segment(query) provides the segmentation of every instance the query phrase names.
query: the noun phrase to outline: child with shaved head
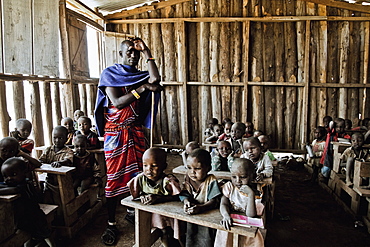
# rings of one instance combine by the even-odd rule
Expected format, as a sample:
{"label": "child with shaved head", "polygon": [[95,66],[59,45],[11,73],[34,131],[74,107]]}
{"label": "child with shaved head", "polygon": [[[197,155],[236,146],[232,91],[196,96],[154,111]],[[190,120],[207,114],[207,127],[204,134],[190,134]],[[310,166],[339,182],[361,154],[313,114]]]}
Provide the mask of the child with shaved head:
{"label": "child with shaved head", "polygon": [[[164,202],[179,200],[179,194],[181,190],[179,182],[175,176],[165,174],[164,171],[167,166],[166,158],[167,158],[166,152],[162,149],[158,148],[150,148],[143,153],[143,172],[129,181],[128,186],[133,197],[133,199],[139,198],[143,204],[149,204],[147,205]],[[156,214],[152,214],[152,227],[154,227],[162,230],[163,234],[161,239],[164,246],[173,246],[174,239],[180,239],[180,228],[178,220],[166,217]]]}
{"label": "child with shaved head", "polygon": [[[236,211],[249,217],[253,217],[262,215],[264,207],[261,201],[260,193],[254,187],[252,183],[254,176],[254,165],[251,160],[240,158],[235,158],[233,165],[231,168],[231,181],[227,182],[222,188],[222,195],[220,206],[220,212],[223,217],[221,224],[226,230],[230,230],[233,224],[233,222],[230,213]],[[264,246],[263,236],[258,229],[254,237],[248,237],[239,235],[238,239],[239,245],[237,246]],[[220,247],[225,246],[233,246],[233,234],[222,230],[217,230],[215,243]]]}
{"label": "child with shaved head", "polygon": [[186,167],[187,165],[187,158],[190,153],[194,150],[198,148],[200,148],[200,146],[198,142],[196,141],[192,141],[188,143],[187,143],[185,147],[185,149],[181,154],[184,166]]}
{"label": "child with shaved head", "polygon": [[15,138],[16,139],[17,139],[20,144],[20,147],[22,151],[30,155],[34,147],[34,142],[33,140],[28,138],[30,136],[32,129],[32,125],[30,121],[26,119],[22,118],[16,121],[16,126],[15,131],[10,132],[10,136]]}

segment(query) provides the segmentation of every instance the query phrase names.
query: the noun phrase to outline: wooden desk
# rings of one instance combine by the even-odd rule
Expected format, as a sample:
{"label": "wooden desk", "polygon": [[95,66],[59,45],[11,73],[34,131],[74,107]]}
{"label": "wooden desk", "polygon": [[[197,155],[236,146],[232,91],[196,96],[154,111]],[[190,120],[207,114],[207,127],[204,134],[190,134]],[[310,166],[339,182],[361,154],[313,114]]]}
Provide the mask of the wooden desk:
{"label": "wooden desk", "polygon": [[[212,174],[217,177],[216,178],[220,179],[224,179],[231,180],[231,173],[228,171],[211,171],[207,174]],[[172,170],[173,173],[175,174],[179,174],[186,175],[187,171],[187,168],[182,165],[180,165]],[[268,178],[265,178],[261,181],[256,182],[254,183],[263,184],[272,184],[273,182],[273,181],[272,177]]]}
{"label": "wooden desk", "polygon": [[367,189],[361,188],[362,184],[362,181],[364,177],[366,178],[370,178],[370,162],[365,162],[355,161],[354,168],[354,175],[353,179],[354,185],[353,189],[361,196],[370,197],[370,189]]}
{"label": "wooden desk", "polygon": [[[135,246],[145,247],[150,246],[155,242],[157,238],[151,234],[151,217],[151,213],[154,213],[188,222],[212,228],[226,231],[220,223],[222,217],[218,209],[215,209],[201,214],[189,215],[184,212],[183,203],[178,201],[174,202],[169,202],[152,205],[145,205],[138,201],[132,201],[132,196],[130,196],[121,200],[121,204],[125,206],[135,208]],[[254,227],[249,227],[233,226],[228,232],[234,234],[234,246],[238,246],[237,236],[240,235],[254,237],[258,228]]]}
{"label": "wooden desk", "polygon": [[331,142],[333,146],[333,171],[337,173],[340,173],[340,165],[341,161],[340,158],[345,149],[346,149],[352,145],[350,143],[332,142]]}

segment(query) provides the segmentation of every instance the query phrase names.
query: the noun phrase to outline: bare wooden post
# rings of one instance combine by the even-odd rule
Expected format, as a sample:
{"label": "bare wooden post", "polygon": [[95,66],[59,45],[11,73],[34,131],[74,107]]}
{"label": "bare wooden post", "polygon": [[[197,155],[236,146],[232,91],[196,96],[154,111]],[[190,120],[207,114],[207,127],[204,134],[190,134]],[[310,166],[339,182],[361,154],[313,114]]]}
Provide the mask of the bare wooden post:
{"label": "bare wooden post", "polygon": [[61,42],[63,58],[63,64],[65,73],[65,77],[71,79],[71,81],[63,84],[63,95],[65,100],[66,112],[66,116],[72,116],[75,109],[74,100],[74,89],[72,81],[72,71],[71,62],[70,51],[69,47],[70,47],[69,41],[68,28],[67,18],[66,3],[65,1],[61,0],[59,5],[60,25]]}
{"label": "bare wooden post", "polygon": [[9,135],[9,125],[10,117],[7,110],[6,93],[6,88],[5,81],[0,81],[0,119],[1,133],[3,137],[5,137]]}
{"label": "bare wooden post", "polygon": [[43,82],[44,102],[45,109],[46,117],[45,115],[46,121],[46,129],[39,129],[45,132],[46,130],[46,137],[45,135],[46,144],[52,144],[52,129],[53,131],[52,104],[51,95],[50,82],[45,81]]}
{"label": "bare wooden post", "polygon": [[88,116],[87,105],[87,99],[86,88],[86,84],[80,84],[78,85],[79,89],[80,106],[80,110],[81,110],[86,114],[84,115]]}
{"label": "bare wooden post", "polygon": [[60,95],[59,82],[54,82],[53,85],[53,98],[52,102],[54,111],[54,116],[55,116],[54,120],[54,124],[56,125],[60,125],[61,123],[62,118],[61,103]]}
{"label": "bare wooden post", "polygon": [[35,146],[42,146],[45,144],[44,139],[43,125],[42,120],[42,116],[40,100],[40,93],[39,84],[37,81],[31,83],[31,110],[32,122],[33,126],[38,126],[34,128],[33,127]]}
{"label": "bare wooden post", "polygon": [[[362,25],[364,25],[364,50],[363,70],[363,79],[362,83],[365,84],[369,83],[368,82],[368,78],[369,60],[369,51],[370,47],[369,46],[369,42],[365,42],[368,41],[370,38],[370,23],[368,22],[366,22]],[[368,108],[366,102],[369,102],[370,99],[366,96],[368,96],[369,89],[368,91],[365,87],[363,90],[364,97],[363,98],[361,113],[364,115],[366,107],[367,108]]]}
{"label": "bare wooden post", "polygon": [[245,122],[247,121],[248,105],[248,96],[249,98],[248,91],[248,85],[249,65],[249,45],[250,25],[250,21],[247,21],[243,23],[243,72],[244,70],[243,77],[244,87],[243,87],[242,108],[242,117],[241,121]]}
{"label": "bare wooden post", "polygon": [[[327,42],[328,44],[327,35],[327,22],[325,21],[320,21],[319,24],[319,42],[318,51],[319,49],[318,55],[319,77],[319,82],[322,83],[326,83],[327,77],[327,72],[326,74],[327,68]],[[318,119],[322,119],[326,116],[327,98],[327,89],[325,88],[320,88],[318,94],[318,104],[319,102],[318,111]],[[321,16],[325,16],[327,15],[326,10],[326,6],[324,5],[320,5],[319,3],[318,8],[318,14]]]}
{"label": "bare wooden post", "polygon": [[[349,41],[349,22],[347,21],[343,21],[340,31],[341,32],[340,37],[340,45],[339,43],[340,51],[340,60],[339,58],[340,66],[340,74],[339,83],[343,84],[347,83],[348,69],[347,67],[348,63]],[[347,99],[348,101],[347,89],[345,88],[340,88],[339,101],[339,106],[338,117],[346,118],[347,116],[347,110],[348,104]],[[348,11],[344,10],[346,14],[344,15],[348,16]]]}
{"label": "bare wooden post", "polygon": [[25,103],[24,92],[23,81],[15,81],[11,84],[13,85],[13,104],[15,116],[15,120],[26,117],[25,108]]}

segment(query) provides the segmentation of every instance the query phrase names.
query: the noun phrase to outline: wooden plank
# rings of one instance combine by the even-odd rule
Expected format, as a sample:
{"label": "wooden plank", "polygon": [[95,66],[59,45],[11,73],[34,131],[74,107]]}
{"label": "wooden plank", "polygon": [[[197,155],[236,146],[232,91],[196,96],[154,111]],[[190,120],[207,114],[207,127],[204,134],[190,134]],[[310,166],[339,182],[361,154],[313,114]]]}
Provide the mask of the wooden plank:
{"label": "wooden plank", "polygon": [[15,115],[15,120],[22,118],[26,118],[25,105],[24,89],[23,85],[23,81],[15,81],[12,83],[13,91],[13,99],[17,99],[15,100],[13,100],[13,107]]}
{"label": "wooden plank", "polygon": [[[363,37],[364,42],[362,48],[363,46],[363,74],[361,83],[366,85],[368,82],[369,56],[369,49],[370,51],[368,39],[369,41],[370,39],[370,23],[366,21],[363,25],[364,39]],[[370,99],[367,97],[370,90],[364,89],[363,92],[363,98],[361,112],[365,113],[363,112],[368,108],[366,102],[369,102]]]}
{"label": "wooden plank", "polygon": [[59,17],[59,0],[51,0],[47,1],[39,0],[33,0],[33,43],[34,47],[33,52],[34,74],[42,75],[55,76],[55,77],[59,76],[59,52],[60,52],[58,44],[59,42]]}
{"label": "wooden plank", "polygon": [[31,4],[31,0],[27,0],[15,3],[13,0],[2,0],[3,13],[3,28],[5,32],[3,34],[3,43],[6,44],[6,49],[3,50],[4,54],[3,60],[4,66],[4,72],[11,73],[33,73],[32,58],[32,39]]}
{"label": "wooden plank", "polygon": [[52,104],[53,110],[53,114],[55,117],[53,118],[54,122],[54,126],[60,125],[61,124],[62,116],[61,106],[60,93],[59,82],[55,82],[52,84],[53,90]]}
{"label": "wooden plank", "polygon": [[31,115],[32,121],[31,121],[34,127],[33,130],[34,136],[35,146],[41,146],[45,144],[44,139],[44,131],[43,133],[44,128],[43,127],[41,107],[40,93],[39,84],[38,82],[34,82],[30,84],[31,88]]}
{"label": "wooden plank", "polygon": [[178,80],[183,83],[182,88],[179,89],[179,96],[181,108],[181,115],[180,119],[182,127],[181,129],[182,133],[182,143],[189,143],[188,109],[187,98],[188,92],[186,83],[187,79],[187,57],[186,53],[187,49],[186,40],[185,23],[176,23],[176,33],[177,31],[176,40],[178,57],[177,61],[178,75]]}
{"label": "wooden plank", "polygon": [[247,115],[248,111],[248,105],[247,100],[249,96],[248,93],[249,93],[248,89],[249,69],[249,48],[250,40],[249,42],[250,36],[250,22],[248,21],[243,23],[243,62],[244,60],[243,67],[243,72],[244,70],[243,77],[244,87],[243,87],[242,108],[242,117],[241,121],[246,122],[248,117]]}
{"label": "wooden plank", "polygon": [[10,117],[8,111],[6,99],[6,90],[5,81],[0,81],[0,95],[2,95],[2,97],[0,97],[0,121],[1,135],[4,137],[9,135],[9,125]]}
{"label": "wooden plank", "polygon": [[103,26],[102,26],[97,22],[87,17],[72,10],[68,9],[67,11],[69,15],[73,15],[79,19],[81,21],[88,25],[92,28],[99,32],[103,32],[105,30]]}
{"label": "wooden plank", "polygon": [[[341,23],[340,34],[340,38],[339,47],[340,51],[339,64],[340,62],[339,69],[340,67],[339,76],[339,83],[343,84],[347,83],[348,77],[348,70],[347,65],[348,67],[349,37],[349,24],[346,20],[345,22]],[[338,117],[346,118],[347,116],[348,98],[348,92],[344,88],[340,88],[339,91],[339,104]],[[345,14],[347,15],[350,13],[346,12]]]}
{"label": "wooden plank", "polygon": [[78,85],[79,93],[80,105],[79,109],[83,111],[84,112],[86,116],[88,116],[88,112],[87,107],[88,102],[86,101],[90,98],[87,98],[86,85],[87,84],[80,84]]}
{"label": "wooden plank", "polygon": [[341,1],[325,0],[302,0],[304,1],[313,3],[320,4],[328,6],[333,7],[355,11],[370,13],[370,6],[363,5],[359,4],[353,4]]}
{"label": "wooden plank", "polygon": [[86,190],[76,197],[70,202],[66,204],[66,213],[68,216],[73,214],[74,213],[83,205],[87,202],[88,202],[90,198],[89,197],[89,191],[91,189]]}
{"label": "wooden plank", "polygon": [[101,14],[91,9],[86,5],[80,1],[78,0],[67,0],[68,4],[69,4],[76,8],[84,14],[88,16],[93,19],[100,19],[105,20],[105,17]]}
{"label": "wooden plank", "polygon": [[43,134],[44,132],[46,144],[51,145],[52,145],[53,141],[52,140],[53,120],[52,107],[52,102],[51,95],[50,82],[43,82],[43,92],[44,104],[46,123],[46,128],[43,129]]}
{"label": "wooden plank", "polygon": [[[303,138],[303,142],[301,143],[306,143],[309,139],[309,132],[308,128],[309,122],[309,116],[308,112],[310,112],[309,105],[310,92],[309,75],[309,58],[310,40],[311,36],[310,27],[310,21],[306,21],[305,26],[305,40],[304,49],[305,53],[304,58],[304,71],[305,75],[303,79],[306,85],[304,88],[303,97],[303,108],[302,110],[303,114],[301,133],[301,138]],[[313,129],[313,126],[309,126],[312,127],[309,129]]]}
{"label": "wooden plank", "polygon": [[115,19],[124,18],[135,15],[150,11],[155,11],[159,9],[168,7],[176,4],[180,4],[191,0],[169,0],[167,1],[159,2],[155,2],[145,6],[135,8],[131,10],[124,10],[118,13],[110,14],[106,15],[105,18],[108,19]]}
{"label": "wooden plank", "polygon": [[[320,83],[326,83],[327,75],[326,73],[327,69],[327,59],[328,61],[327,52],[327,45],[328,41],[327,36],[327,22],[325,21],[320,21],[319,24],[319,28],[318,32],[319,32],[318,54],[318,58],[319,74],[318,73]],[[318,107],[318,119],[323,119],[327,114],[326,115],[327,111],[326,109],[327,105],[326,97],[327,99],[327,92],[326,88],[322,88],[318,89],[318,96],[317,94],[319,106]],[[326,6],[324,5],[318,5],[318,12],[320,16],[325,16],[327,15],[326,10]]]}

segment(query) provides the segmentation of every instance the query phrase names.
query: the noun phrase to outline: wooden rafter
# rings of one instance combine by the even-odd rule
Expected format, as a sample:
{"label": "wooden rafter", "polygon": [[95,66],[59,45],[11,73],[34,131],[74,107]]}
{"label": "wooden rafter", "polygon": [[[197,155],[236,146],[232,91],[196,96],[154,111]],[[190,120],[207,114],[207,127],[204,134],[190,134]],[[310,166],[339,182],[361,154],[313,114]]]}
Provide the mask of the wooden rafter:
{"label": "wooden rafter", "polygon": [[66,2],[70,5],[74,7],[77,11],[78,10],[85,15],[93,19],[105,19],[103,15],[91,9],[87,6],[78,0],[67,0]]}
{"label": "wooden rafter", "polygon": [[328,0],[304,0],[302,1],[310,2],[314,3],[328,6],[333,7],[355,11],[367,13],[370,13],[370,6],[368,5],[353,4],[345,2],[340,1]]}
{"label": "wooden rafter", "polygon": [[148,11],[152,11],[163,8],[178,4],[185,2],[192,1],[190,0],[170,0],[166,1],[159,2],[153,3],[150,4],[152,5],[148,5],[140,7],[130,10],[124,10],[118,13],[110,14],[106,15],[105,18],[108,19],[116,19],[125,18],[130,16],[139,14],[144,13]]}

